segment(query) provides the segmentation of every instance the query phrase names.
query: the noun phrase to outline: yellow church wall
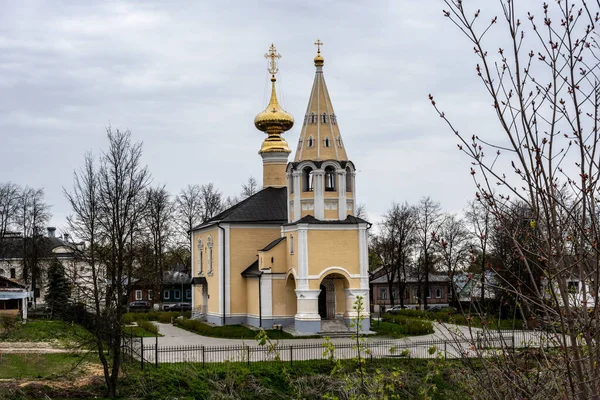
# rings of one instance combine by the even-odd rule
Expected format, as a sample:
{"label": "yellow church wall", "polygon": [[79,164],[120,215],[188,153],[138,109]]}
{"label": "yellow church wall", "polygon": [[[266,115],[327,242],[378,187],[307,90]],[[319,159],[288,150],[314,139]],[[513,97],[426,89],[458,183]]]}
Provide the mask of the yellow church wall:
{"label": "yellow church wall", "polygon": [[301,199],[314,198],[314,191],[302,191],[301,194]]}
{"label": "yellow church wall", "polygon": [[287,162],[277,163],[270,162],[263,164],[263,187],[283,187],[287,186],[287,179],[286,172]]}
{"label": "yellow church wall", "polygon": [[[290,233],[286,233],[286,244],[287,242],[286,249],[286,273],[292,268],[297,271],[298,249],[298,237],[297,232],[292,232]],[[291,254],[289,245],[292,241],[291,237],[294,237],[293,242],[294,240],[294,252]]]}
{"label": "yellow church wall", "polygon": [[336,210],[325,210],[324,213],[324,218],[330,220],[338,220],[339,218],[339,212],[336,208]]}
{"label": "yellow church wall", "polygon": [[354,197],[354,196],[353,192],[348,192],[347,190],[346,194],[346,198],[349,199],[353,199]]}
{"label": "yellow church wall", "polygon": [[294,315],[288,313],[287,307],[286,282],[284,279],[272,279],[273,316],[285,316]]}
{"label": "yellow church wall", "polygon": [[342,314],[346,311],[344,287],[344,281],[342,280],[336,280],[338,279],[334,280],[334,281],[336,296],[336,314]]}
{"label": "yellow church wall", "polygon": [[[246,297],[242,300],[246,301],[247,313],[251,315],[259,315],[259,278],[247,278],[245,287]],[[236,294],[232,297],[241,297],[238,292],[236,287]],[[232,308],[232,312],[234,312],[233,307]]]}
{"label": "yellow church wall", "polygon": [[[214,313],[218,312],[220,303],[219,292],[219,262],[221,255],[219,248],[219,229],[215,226],[193,233],[194,252],[193,269],[193,275],[198,277],[198,251],[197,244],[199,239],[202,238],[203,248],[203,275],[207,278],[208,292],[208,311]],[[208,273],[209,269],[208,259],[209,257],[208,240],[211,236],[213,245],[212,256],[212,273]],[[202,301],[200,294],[199,299],[195,299],[195,304],[200,305]]]}
{"label": "yellow church wall", "polygon": [[[344,268],[350,274],[360,274],[359,257],[358,230],[308,230],[308,247],[309,245],[308,257],[309,275],[319,275],[324,269],[335,266]],[[351,287],[359,287],[358,282],[352,282]]]}
{"label": "yellow church wall", "polygon": [[194,285],[193,287],[194,295],[193,293],[194,302],[193,307],[199,307],[203,305],[202,289],[202,285]]}
{"label": "yellow church wall", "polygon": [[304,216],[310,215],[314,216],[314,210],[302,210],[301,213],[301,217],[306,217]]}
{"label": "yellow church wall", "polygon": [[288,247],[288,239],[287,239],[279,243],[275,247],[268,251],[264,252],[259,252],[260,261],[259,268],[263,269],[270,268],[273,273],[283,273],[287,272],[287,268],[286,255]]}
{"label": "yellow church wall", "polygon": [[292,316],[296,314],[297,310],[297,297],[295,291],[295,281],[292,277],[285,281],[285,296],[282,298],[285,298],[286,310],[285,315]]}
{"label": "yellow church wall", "polygon": [[241,272],[257,260],[258,250],[264,247],[277,238],[280,237],[281,231],[280,227],[248,228],[238,228],[232,225],[230,229],[230,275],[229,277],[231,290],[230,309],[232,314],[247,313],[247,302],[246,285],[245,283],[248,279],[241,276]]}
{"label": "yellow church wall", "polygon": [[324,194],[324,198],[338,198],[338,192],[336,191],[325,191]]}

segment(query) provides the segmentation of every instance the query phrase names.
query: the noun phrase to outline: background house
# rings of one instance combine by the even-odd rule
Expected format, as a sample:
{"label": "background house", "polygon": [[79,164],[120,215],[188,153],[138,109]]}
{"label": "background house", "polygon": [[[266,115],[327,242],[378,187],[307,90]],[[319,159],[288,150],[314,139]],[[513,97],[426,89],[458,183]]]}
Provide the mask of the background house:
{"label": "background house", "polygon": [[132,283],[130,293],[128,298],[128,302],[139,301],[147,301],[159,308],[169,304],[178,303],[187,303],[191,304],[192,300],[192,282],[191,278],[188,274],[178,271],[166,271],[163,273],[162,286],[158,285],[155,281],[143,278]]}
{"label": "background house", "polygon": [[[378,305],[387,309],[392,305],[391,299],[394,298],[394,305],[400,305],[399,290],[400,283],[397,276],[394,280],[391,293],[387,276],[384,274],[371,279],[371,304]],[[438,305],[447,306],[451,300],[450,280],[448,276],[444,274],[430,274],[429,279],[429,288],[427,296],[428,305]],[[404,305],[409,306],[420,306],[420,291],[424,289],[424,278],[416,275],[409,275],[404,283],[405,284],[404,297]]]}

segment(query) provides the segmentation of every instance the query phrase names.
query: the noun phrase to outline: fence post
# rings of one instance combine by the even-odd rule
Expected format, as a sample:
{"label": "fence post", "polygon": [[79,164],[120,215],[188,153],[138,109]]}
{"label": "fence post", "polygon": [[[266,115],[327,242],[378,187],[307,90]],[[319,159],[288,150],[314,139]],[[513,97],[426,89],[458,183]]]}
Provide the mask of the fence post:
{"label": "fence post", "polygon": [[247,347],[247,364],[249,367],[250,363],[250,349],[249,345],[245,346]]}
{"label": "fence post", "polygon": [[447,359],[447,342],[445,339],[444,344],[444,357],[446,361]]}
{"label": "fence post", "polygon": [[514,354],[515,350],[515,338],[514,333],[511,338],[512,340],[512,351]]}
{"label": "fence post", "polygon": [[290,345],[290,366],[293,366],[293,345]]}
{"label": "fence post", "polygon": [[202,355],[202,366],[204,369],[205,365],[205,349],[203,345],[202,345],[201,349]]}
{"label": "fence post", "polygon": [[141,368],[143,372],[144,366],[144,348],[143,337],[141,337],[140,340],[141,344],[141,348],[140,352],[141,356]]}
{"label": "fence post", "polygon": [[156,336],[155,343],[155,367],[158,367],[158,336]]}

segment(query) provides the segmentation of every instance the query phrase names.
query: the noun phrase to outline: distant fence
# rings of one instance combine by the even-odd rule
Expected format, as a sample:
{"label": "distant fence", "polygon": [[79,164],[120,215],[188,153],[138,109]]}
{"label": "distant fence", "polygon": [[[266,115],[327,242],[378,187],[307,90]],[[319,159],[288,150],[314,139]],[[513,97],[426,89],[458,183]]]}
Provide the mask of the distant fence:
{"label": "distant fence", "polygon": [[[162,346],[153,338],[132,338],[124,341],[124,352],[133,360],[140,362],[143,368],[145,363],[157,366],[161,363],[195,363],[207,368],[224,362],[243,363],[267,363],[277,360],[293,366],[295,362],[304,361],[321,362],[328,361],[330,356],[321,342],[297,343],[279,343],[273,346],[243,345],[208,346],[196,345]],[[376,359],[411,358],[423,359],[443,357],[448,358],[475,357],[481,349],[500,349],[512,351],[516,348],[537,346],[541,339],[540,332],[520,331],[496,331],[477,334],[473,339],[421,340],[380,340],[368,338],[361,345],[361,354],[367,361]],[[351,359],[358,356],[357,343],[350,340],[333,343],[335,348],[332,356],[336,359]]]}

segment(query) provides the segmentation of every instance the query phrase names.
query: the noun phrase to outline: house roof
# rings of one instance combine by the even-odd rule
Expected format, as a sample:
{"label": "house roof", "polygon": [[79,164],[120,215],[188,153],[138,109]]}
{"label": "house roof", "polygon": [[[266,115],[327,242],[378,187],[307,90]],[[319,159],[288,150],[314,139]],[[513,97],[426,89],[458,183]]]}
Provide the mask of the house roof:
{"label": "house roof", "polygon": [[274,240],[265,247],[258,251],[268,251],[272,249],[278,245],[281,242],[286,239],[285,235],[284,237],[281,237]]}
{"label": "house roof", "polygon": [[284,225],[294,225],[303,223],[314,224],[320,224],[324,225],[329,224],[336,224],[334,225],[343,224],[354,224],[365,223],[370,225],[370,223],[364,219],[349,215],[343,220],[320,220],[311,215],[307,215],[296,221],[289,223]]}
{"label": "house roof", "polygon": [[191,283],[191,279],[189,275],[185,273],[177,271],[165,271],[163,274],[163,284],[187,284]]}
{"label": "house roof", "polygon": [[[32,238],[24,238],[21,236],[6,236],[0,239],[0,259],[6,259],[23,258],[24,244],[24,240],[29,240]],[[74,245],[57,237],[44,237],[46,236],[40,238],[41,257],[46,258],[55,256],[59,258],[66,255],[70,256],[72,252],[66,253],[53,253],[53,250],[59,247],[63,247],[72,248]]]}
{"label": "house roof", "polygon": [[14,281],[10,279],[0,276],[0,291],[7,290],[11,291],[12,290],[18,289],[19,290],[23,290],[27,287]]}
{"label": "house roof", "polygon": [[258,223],[277,223],[282,224],[287,221],[287,188],[281,188],[267,187],[224,211],[191,230],[197,230],[214,224],[218,222],[224,222],[241,223],[245,222]]}
{"label": "house roof", "polygon": [[[439,283],[450,282],[450,278],[446,275],[442,274],[429,274],[429,283]],[[425,282],[422,280],[420,280],[418,276],[413,274],[409,274],[411,275],[407,275],[406,283],[412,283]],[[377,278],[371,280],[371,283],[376,284],[388,283],[387,275],[385,274]],[[395,276],[394,283],[399,282],[398,277],[399,276]]]}
{"label": "house roof", "polygon": [[257,277],[261,275],[262,275],[262,273],[259,269],[259,265],[258,260],[253,263],[240,274],[244,277]]}

